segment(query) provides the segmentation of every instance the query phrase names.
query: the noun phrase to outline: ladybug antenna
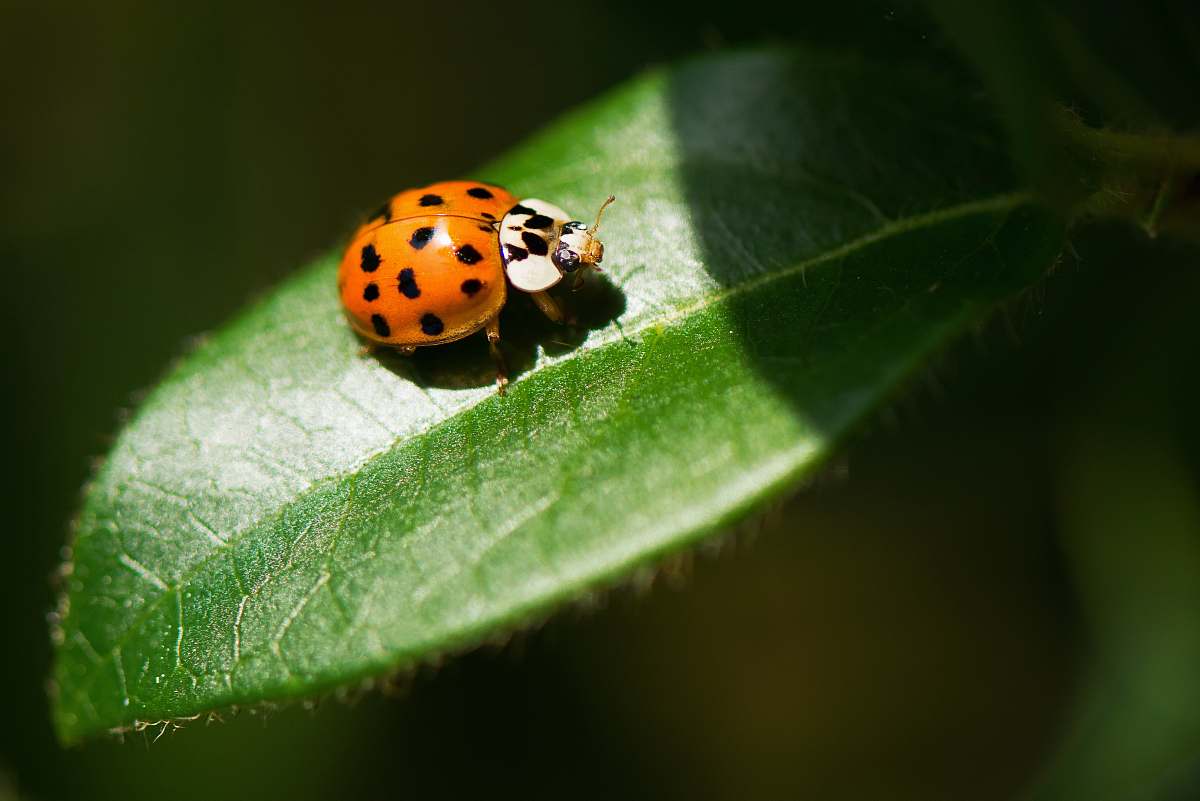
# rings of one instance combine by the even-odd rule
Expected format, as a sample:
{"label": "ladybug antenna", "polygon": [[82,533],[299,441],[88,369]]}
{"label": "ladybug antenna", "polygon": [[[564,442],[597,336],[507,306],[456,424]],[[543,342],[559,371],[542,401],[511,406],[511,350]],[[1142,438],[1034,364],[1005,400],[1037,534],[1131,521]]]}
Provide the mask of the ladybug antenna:
{"label": "ladybug antenna", "polygon": [[600,226],[602,216],[606,208],[615,201],[615,196],[610,194],[598,211],[595,223],[587,231],[588,236],[593,236],[598,230]]}

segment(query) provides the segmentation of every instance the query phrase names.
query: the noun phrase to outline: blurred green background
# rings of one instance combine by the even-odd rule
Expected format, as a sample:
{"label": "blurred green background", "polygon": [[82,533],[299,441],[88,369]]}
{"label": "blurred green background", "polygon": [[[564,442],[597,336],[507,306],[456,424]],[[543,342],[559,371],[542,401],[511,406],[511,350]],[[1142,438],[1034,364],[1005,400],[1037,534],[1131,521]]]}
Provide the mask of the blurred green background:
{"label": "blurred green background", "polygon": [[[117,0],[67,3],[0,3],[0,260],[9,278],[5,335],[8,456],[3,484],[9,522],[0,541],[6,723],[0,732],[0,798],[373,798],[408,793],[570,798],[1009,798],[1031,786],[1040,797],[1189,797],[1200,785],[1200,351],[1194,310],[1200,284],[1196,252],[1113,226],[1077,232],[1070,254],[1042,290],[951,354],[812,485],[720,545],[663,573],[650,590],[620,589],[592,608],[572,610],[502,648],[488,648],[419,676],[399,694],[289,709],[59,750],[49,726],[45,696],[53,570],[92,459],[103,456],[121,417],[187,343],[347,233],[361,213],[401,187],[470,173],[562,111],[647,68],[693,52],[746,43],[795,40],[884,51],[893,43],[949,51],[920,11],[889,3],[797,4],[785,12],[762,0],[730,4],[564,3],[548,10],[498,3],[177,4]],[[522,75],[519,95],[498,87],[511,74]]]}

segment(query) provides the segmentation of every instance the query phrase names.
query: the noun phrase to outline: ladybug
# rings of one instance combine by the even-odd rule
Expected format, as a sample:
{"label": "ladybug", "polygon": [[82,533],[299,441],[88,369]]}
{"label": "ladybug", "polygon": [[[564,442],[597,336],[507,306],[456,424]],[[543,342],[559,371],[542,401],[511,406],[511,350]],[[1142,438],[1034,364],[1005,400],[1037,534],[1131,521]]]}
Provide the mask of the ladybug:
{"label": "ladybug", "polygon": [[529,294],[545,315],[559,324],[566,319],[557,302],[546,292],[572,272],[578,288],[588,268],[599,269],[604,247],[595,236],[604,210],[615,198],[605,200],[592,227],[571,219],[561,208],[537,199],[519,199],[500,186],[474,181],[446,181],[398,193],[355,232],[340,264],[337,282],[341,302],[352,328],[372,346],[389,346],[409,355],[418,347],[447,344],[484,329],[497,370],[497,386],[502,394],[508,379],[499,345],[499,314],[506,301],[507,285]]}

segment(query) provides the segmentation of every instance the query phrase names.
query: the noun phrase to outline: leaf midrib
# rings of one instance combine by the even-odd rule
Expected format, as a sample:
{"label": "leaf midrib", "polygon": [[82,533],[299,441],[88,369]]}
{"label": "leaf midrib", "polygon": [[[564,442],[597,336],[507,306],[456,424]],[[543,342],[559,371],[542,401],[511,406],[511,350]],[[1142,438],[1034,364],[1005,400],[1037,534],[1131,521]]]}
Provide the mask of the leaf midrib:
{"label": "leaf midrib", "polygon": [[[890,238],[977,214],[1010,211],[1033,200],[1029,192],[1019,191],[968,202],[896,220],[841,245],[773,272],[767,272],[701,297],[690,303],[666,310],[635,328],[622,331],[613,326],[599,333],[594,344],[587,345],[560,359],[550,360],[525,372],[514,383],[569,362],[576,356],[601,350],[624,341],[628,337],[651,329],[672,326],[706,309],[778,281],[798,275],[811,268],[838,261]],[[355,468],[316,480],[303,491],[231,535],[181,575],[180,579],[147,603],[104,656],[107,661],[114,661],[116,653],[126,645],[129,639],[161,605],[162,601],[187,585],[192,577],[200,574],[216,558],[222,556],[250,533],[260,528],[265,520],[276,516],[303,497],[317,492],[324,487],[357,475],[365,465],[405,443],[428,435],[453,419],[472,412],[482,403],[495,400],[496,396],[490,393],[457,411],[453,417],[443,419],[423,430],[412,434],[364,457]],[[94,684],[98,672],[90,672],[78,689],[83,693]]]}

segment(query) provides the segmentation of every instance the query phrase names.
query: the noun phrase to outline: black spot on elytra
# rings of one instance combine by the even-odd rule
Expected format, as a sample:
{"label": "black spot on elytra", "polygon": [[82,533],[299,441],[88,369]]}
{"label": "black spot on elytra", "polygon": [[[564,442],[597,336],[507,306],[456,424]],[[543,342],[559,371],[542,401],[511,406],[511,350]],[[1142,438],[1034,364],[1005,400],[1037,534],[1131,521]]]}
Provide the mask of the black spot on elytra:
{"label": "black spot on elytra", "polygon": [[520,261],[526,259],[529,254],[527,250],[521,247],[509,244],[504,244],[504,254],[507,261]]}
{"label": "black spot on elytra", "polygon": [[445,202],[441,196],[434,194],[425,194],[419,198],[418,203],[420,206],[425,207],[442,205]]}
{"label": "black spot on elytra", "polygon": [[489,225],[484,224],[480,224],[478,227],[479,230],[488,233],[494,233],[494,229]]}
{"label": "black spot on elytra", "polygon": [[535,210],[526,206],[519,204],[517,204],[509,210],[508,214],[518,214],[530,216],[538,214]]}
{"label": "black spot on elytra", "polygon": [[441,333],[444,329],[443,321],[438,317],[431,313],[426,313],[420,319],[420,323],[422,332],[429,336],[435,336]]}
{"label": "black spot on elytra", "polygon": [[376,300],[379,296],[379,290],[377,285],[373,282],[366,285],[363,291],[363,299],[368,302]]}
{"label": "black spot on elytra", "polygon": [[496,219],[494,215],[488,212],[481,212],[481,216],[489,220],[494,220]]}
{"label": "black spot on elytra", "polygon": [[490,199],[494,197],[493,193],[484,187],[474,187],[468,190],[467,189],[467,194],[474,198],[483,199]]}
{"label": "black spot on elytra", "polygon": [[478,292],[483,286],[482,282],[478,279],[471,278],[463,281],[460,287],[461,291],[468,296],[472,296]]}
{"label": "black spot on elytra", "polygon": [[361,253],[360,266],[362,271],[367,273],[374,272],[379,266],[382,261],[373,244],[368,244],[361,249]]}
{"label": "black spot on elytra", "polygon": [[374,220],[382,218],[385,223],[390,221],[391,217],[391,212],[390,201],[384,203],[373,213],[368,218],[368,223],[373,222]]}
{"label": "black spot on elytra", "polygon": [[371,321],[377,335],[381,337],[390,337],[390,328],[385,318],[380,314],[372,314]]}
{"label": "black spot on elytra", "polygon": [[532,255],[543,256],[548,254],[548,245],[545,239],[539,235],[529,231],[522,232],[522,240],[526,247]]}
{"label": "black spot on elytra", "polygon": [[469,244],[465,244],[455,249],[455,254],[458,260],[464,264],[471,265],[478,263],[483,258],[479,251]]}
{"label": "black spot on elytra", "polygon": [[534,214],[525,221],[525,227],[535,229],[546,229],[551,227],[553,220],[548,216],[540,214]]}
{"label": "black spot on elytra", "polygon": [[435,232],[434,228],[430,227],[422,227],[415,230],[411,236],[410,241],[410,245],[415,249],[419,250],[425,247],[432,238]]}
{"label": "black spot on elytra", "polygon": [[400,292],[406,297],[410,299],[414,299],[420,296],[421,292],[415,280],[413,268],[403,268],[398,275],[398,287]]}

